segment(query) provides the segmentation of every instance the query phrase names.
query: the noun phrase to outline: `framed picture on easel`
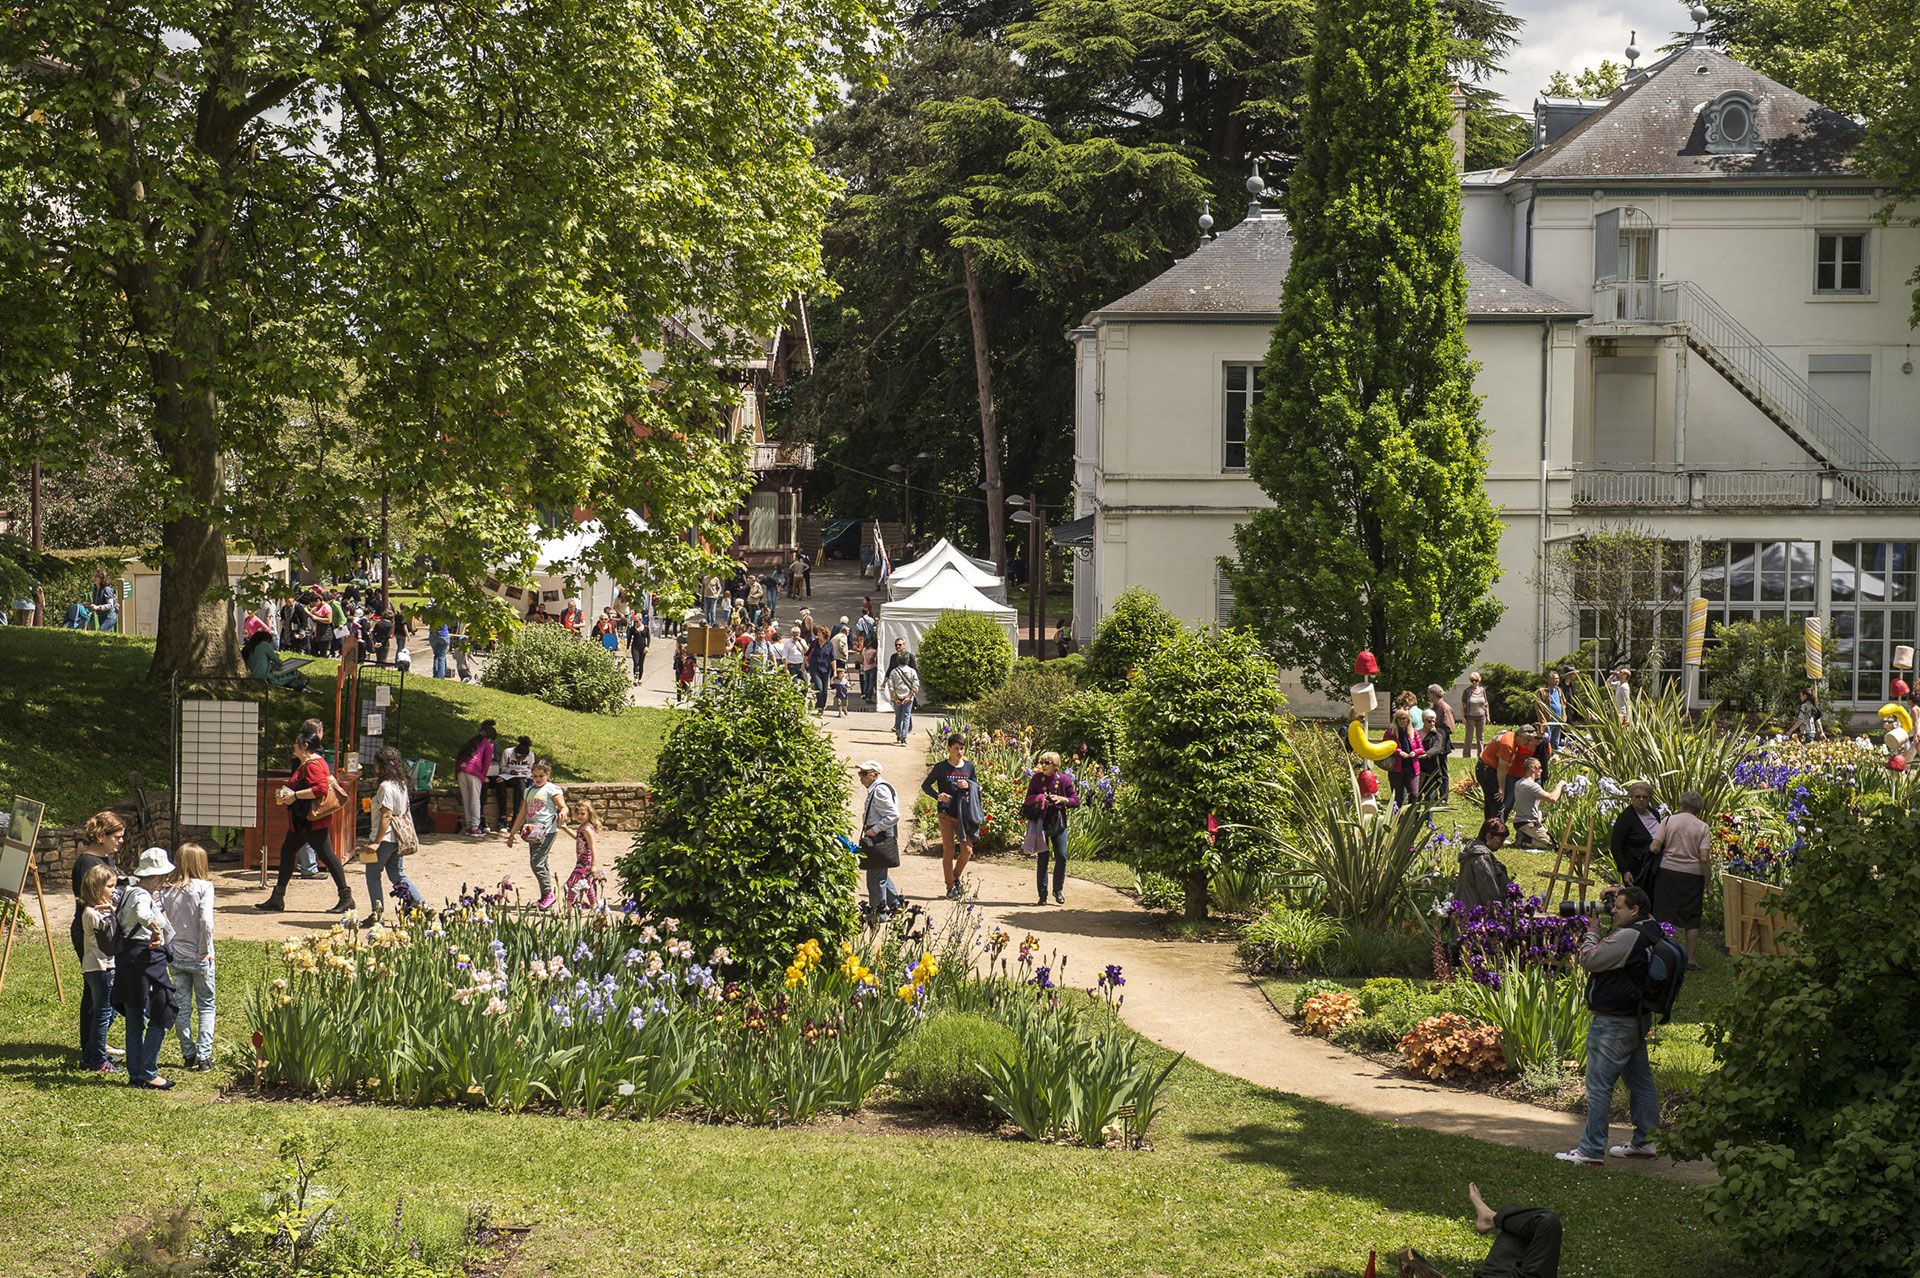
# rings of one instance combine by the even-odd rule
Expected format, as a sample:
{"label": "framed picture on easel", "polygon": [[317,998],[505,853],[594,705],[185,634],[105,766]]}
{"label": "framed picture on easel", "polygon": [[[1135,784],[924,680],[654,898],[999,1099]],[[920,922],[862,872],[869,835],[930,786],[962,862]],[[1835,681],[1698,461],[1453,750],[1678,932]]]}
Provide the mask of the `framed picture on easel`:
{"label": "framed picture on easel", "polygon": [[11,901],[14,907],[8,911],[4,949],[0,949],[0,989],[4,988],[5,975],[24,898],[27,880],[31,877],[59,998],[64,1005],[64,988],[33,851],[44,814],[44,804],[16,795],[4,837],[0,842],[0,897]]}

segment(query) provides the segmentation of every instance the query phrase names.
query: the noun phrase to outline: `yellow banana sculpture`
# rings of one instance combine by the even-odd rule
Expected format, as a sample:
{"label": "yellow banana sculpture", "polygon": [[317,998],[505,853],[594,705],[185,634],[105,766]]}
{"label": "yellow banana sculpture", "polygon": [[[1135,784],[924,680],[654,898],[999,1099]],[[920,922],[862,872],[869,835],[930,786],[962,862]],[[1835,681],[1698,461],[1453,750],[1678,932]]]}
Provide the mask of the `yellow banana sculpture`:
{"label": "yellow banana sculpture", "polygon": [[1914,717],[1908,709],[1898,703],[1890,702],[1882,707],[1877,714],[1883,720],[1894,720],[1910,740],[1914,733]]}
{"label": "yellow banana sculpture", "polygon": [[1376,762],[1389,758],[1395,753],[1396,745],[1392,740],[1377,742],[1369,740],[1362,718],[1355,717],[1350,719],[1348,730],[1348,741],[1353,752],[1363,758]]}

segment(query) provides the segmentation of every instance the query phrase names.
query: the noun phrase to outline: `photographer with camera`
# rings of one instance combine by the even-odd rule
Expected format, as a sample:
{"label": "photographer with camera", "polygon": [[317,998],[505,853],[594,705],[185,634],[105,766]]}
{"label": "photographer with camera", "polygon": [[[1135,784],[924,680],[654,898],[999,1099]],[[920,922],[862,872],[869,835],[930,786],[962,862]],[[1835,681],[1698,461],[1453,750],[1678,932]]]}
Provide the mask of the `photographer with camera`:
{"label": "photographer with camera", "polygon": [[[1587,1040],[1587,1121],[1577,1148],[1555,1154],[1556,1159],[1588,1166],[1602,1166],[1607,1155],[1647,1160],[1660,1155],[1649,1134],[1659,1124],[1659,1104],[1646,1046],[1653,1011],[1668,1012],[1684,971],[1684,959],[1650,916],[1650,900],[1639,887],[1615,886],[1602,893],[1601,906],[1614,925],[1603,935],[1598,917],[1591,918],[1577,954],[1580,967],[1588,973],[1586,1001],[1593,1014]],[[1609,1115],[1614,1084],[1625,1076],[1633,1130],[1631,1144],[1608,1147]]]}

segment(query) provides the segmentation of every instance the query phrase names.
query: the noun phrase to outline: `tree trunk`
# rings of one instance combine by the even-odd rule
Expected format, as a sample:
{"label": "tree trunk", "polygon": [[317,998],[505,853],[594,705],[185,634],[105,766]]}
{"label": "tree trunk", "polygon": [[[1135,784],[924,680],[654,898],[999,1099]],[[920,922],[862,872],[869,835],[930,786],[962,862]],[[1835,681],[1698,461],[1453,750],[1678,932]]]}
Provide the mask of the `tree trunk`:
{"label": "tree trunk", "polygon": [[223,497],[224,481],[217,398],[191,361],[172,356],[156,357],[157,384],[164,388],[153,405],[167,471],[184,487],[187,509],[162,523],[161,588],[155,654],[149,676],[158,680],[176,672],[186,675],[230,676],[244,674],[232,600],[210,598],[215,590],[227,585],[227,546],[224,529],[210,518]]}
{"label": "tree trunk", "polygon": [[1184,878],[1184,916],[1190,920],[1205,920],[1208,916],[1209,894],[1209,876],[1206,868],[1191,870]]}
{"label": "tree trunk", "polygon": [[985,315],[978,279],[974,269],[972,251],[963,249],[964,279],[972,330],[983,452],[989,542],[998,573],[1005,576],[1006,566],[1004,491],[1001,476],[999,439],[995,417]]}

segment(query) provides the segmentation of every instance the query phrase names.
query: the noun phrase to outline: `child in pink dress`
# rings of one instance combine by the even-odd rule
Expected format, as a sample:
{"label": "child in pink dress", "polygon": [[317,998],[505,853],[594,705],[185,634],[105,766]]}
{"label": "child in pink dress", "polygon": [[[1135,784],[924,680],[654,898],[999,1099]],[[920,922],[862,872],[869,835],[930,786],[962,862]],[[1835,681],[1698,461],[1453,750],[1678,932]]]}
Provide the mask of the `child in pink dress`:
{"label": "child in pink dress", "polygon": [[597,821],[591,802],[584,800],[574,810],[576,821],[573,831],[576,853],[576,865],[563,887],[568,904],[584,909],[591,909],[598,903],[594,882],[594,852]]}

